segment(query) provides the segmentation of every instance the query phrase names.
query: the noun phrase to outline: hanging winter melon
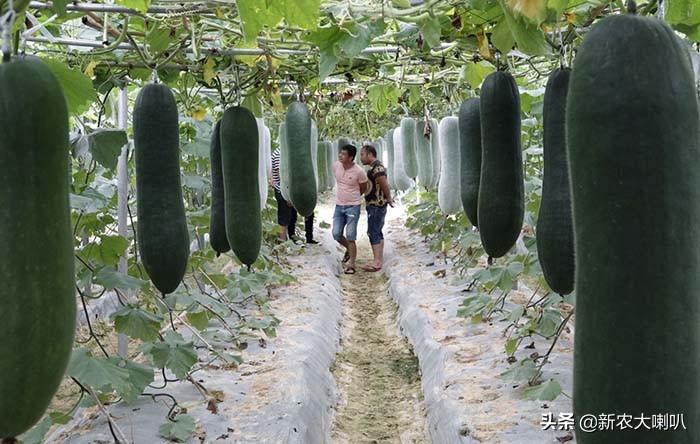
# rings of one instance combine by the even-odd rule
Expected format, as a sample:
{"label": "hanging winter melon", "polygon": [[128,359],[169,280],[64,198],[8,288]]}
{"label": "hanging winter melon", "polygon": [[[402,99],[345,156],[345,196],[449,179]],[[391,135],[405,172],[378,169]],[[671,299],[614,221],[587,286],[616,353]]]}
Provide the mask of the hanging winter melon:
{"label": "hanging winter melon", "polygon": [[327,173],[328,183],[327,188],[332,190],[335,185],[335,175],[333,167],[334,163],[338,160],[338,153],[335,144],[327,141],[326,140],[325,144],[327,152],[326,151]]}
{"label": "hanging winter melon", "polygon": [[463,208],[469,220],[474,226],[478,226],[478,201],[482,151],[481,136],[480,99],[476,98],[472,98],[463,102],[459,111],[459,131],[461,174],[461,199]]}
{"label": "hanging winter melon", "polygon": [[230,250],[230,246],[226,235],[224,190],[223,175],[221,161],[220,126],[220,120],[215,125],[212,132],[210,146],[210,159],[212,191],[211,199],[210,222],[209,236],[212,249],[218,254],[226,252]]}
{"label": "hanging winter melon", "polygon": [[[434,135],[430,131],[430,127],[427,128],[424,120],[420,120],[416,123],[415,138],[415,144],[417,160],[418,176],[417,174],[419,184],[424,187],[429,188],[433,180],[433,171],[431,145],[431,140]],[[426,134],[426,129],[429,131]]]}
{"label": "hanging winter melon", "polygon": [[289,164],[290,152],[289,154],[286,132],[286,126],[285,121],[279,124],[278,137],[278,143],[280,150],[279,170],[280,184],[280,193],[287,202],[291,201],[289,186],[290,181],[289,176],[290,167]]}
{"label": "hanging winter melon", "polygon": [[267,201],[269,185],[268,180],[267,158],[271,156],[270,147],[269,132],[264,131],[266,130],[263,118],[256,118],[259,138],[259,150],[258,152],[259,156],[258,169],[259,173],[258,180],[260,194],[261,210],[265,207]]}
{"label": "hanging winter melon", "polygon": [[399,191],[407,191],[413,184],[413,180],[405,174],[402,140],[402,132],[401,128],[396,128],[393,133],[394,149],[394,165],[393,169],[395,176],[394,180],[396,187]]}
{"label": "hanging winter melon", "polygon": [[481,91],[480,104],[482,155],[482,161],[477,208],[478,226],[483,247],[488,255],[495,258],[505,255],[515,243],[521,231],[524,214],[524,190],[521,139],[520,105],[518,88],[513,77],[507,73],[498,71],[489,75],[484,81]]}
{"label": "hanging winter melon", "polygon": [[262,231],[258,177],[259,151],[259,139],[257,123],[253,114],[246,108],[235,106],[227,109],[222,118],[220,132],[224,185],[226,232],[232,251],[243,264],[250,266],[256,261],[260,251]]}
{"label": "hanging winter melon", "polygon": [[431,131],[431,143],[430,147],[431,151],[432,170],[432,179],[430,184],[430,188],[433,189],[437,188],[439,182],[441,169],[439,136],[438,132],[439,124],[437,119],[430,119]]}
{"label": "hanging winter melon", "polygon": [[585,36],[571,74],[566,109],[566,134],[572,193],[576,265],[575,291],[576,295],[573,406],[575,416],[610,414],[650,417],[654,412],[683,414],[684,425],[669,429],[646,427],[575,432],[579,444],[640,443],[700,443],[700,292],[700,135],[698,102],[694,75],[673,30],[660,19],[628,15],[613,15],[596,22]]}
{"label": "hanging winter melon", "polygon": [[387,174],[387,178],[390,189],[394,190],[397,189],[396,185],[394,169],[394,129],[390,129],[385,137],[386,143],[386,149],[385,147],[386,155],[386,162],[385,166]]}
{"label": "hanging winter melon", "polygon": [[328,146],[327,142],[317,142],[317,174],[319,178],[318,187],[318,192],[322,192],[328,189],[328,167],[327,162]]}
{"label": "hanging winter melon", "polygon": [[416,148],[416,140],[415,136],[416,130],[416,123],[415,119],[408,117],[401,118],[400,129],[400,137],[402,150],[403,168],[406,175],[413,180],[417,177],[418,171]]}
{"label": "hanging winter melon", "polygon": [[172,293],[179,285],[185,274],[189,253],[189,237],[181,183],[178,111],[174,96],[169,87],[163,84],[149,84],[142,88],[137,97],[133,113],[133,122],[136,176],[137,216],[138,225],[137,232],[139,253],[146,272],[157,289],[164,294]]}
{"label": "hanging winter melon", "polygon": [[312,121],[307,105],[300,102],[294,102],[288,107],[285,119],[286,127],[286,135],[289,157],[287,162],[289,169],[288,175],[289,179],[289,189],[291,202],[298,213],[304,217],[313,214],[317,198],[317,190],[311,145],[312,129]]}
{"label": "hanging winter melon", "polygon": [[438,201],[441,211],[448,215],[455,214],[461,210],[460,190],[460,161],[459,138],[459,129],[458,118],[449,116],[442,119],[439,124],[438,128],[441,164],[440,181],[438,188]]}
{"label": "hanging winter melon", "polygon": [[69,204],[70,171],[69,150],[69,125],[66,101],[60,84],[45,64],[38,59],[26,57],[0,64],[0,203],[0,243],[3,253],[0,259],[0,276],[2,283],[0,294],[0,337],[0,441],[16,442],[11,439],[30,429],[43,415],[61,382],[71,354],[75,328],[76,305],[75,300],[74,243]]}
{"label": "hanging winter melon", "polygon": [[550,75],[545,92],[543,112],[544,138],[544,164],[542,194],[536,230],[537,249],[539,261],[545,278],[551,289],[563,296],[573,291],[574,283],[574,237],[568,162],[566,154],[565,119],[566,102],[570,73],[570,69],[557,69]]}

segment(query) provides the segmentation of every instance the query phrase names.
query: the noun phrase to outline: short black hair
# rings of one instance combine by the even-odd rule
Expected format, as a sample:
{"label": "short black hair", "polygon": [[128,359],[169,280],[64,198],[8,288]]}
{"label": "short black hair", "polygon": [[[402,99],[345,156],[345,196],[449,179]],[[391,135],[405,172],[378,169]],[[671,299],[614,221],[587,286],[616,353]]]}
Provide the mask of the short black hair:
{"label": "short black hair", "polygon": [[355,158],[357,153],[357,149],[354,145],[350,144],[345,144],[341,149],[341,151],[346,151],[347,153],[351,158],[353,161]]}
{"label": "short black hair", "polygon": [[376,158],[377,157],[377,153],[375,147],[371,145],[367,144],[363,146],[362,149],[371,154]]}

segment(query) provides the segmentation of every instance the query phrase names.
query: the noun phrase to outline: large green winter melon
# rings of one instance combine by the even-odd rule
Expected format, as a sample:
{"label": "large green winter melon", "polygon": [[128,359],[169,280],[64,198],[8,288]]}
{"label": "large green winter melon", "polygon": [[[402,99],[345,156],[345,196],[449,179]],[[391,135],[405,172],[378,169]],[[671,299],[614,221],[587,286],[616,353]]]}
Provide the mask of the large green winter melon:
{"label": "large green winter melon", "polygon": [[136,176],[137,216],[138,225],[137,230],[139,252],[145,269],[155,287],[163,294],[171,293],[178,287],[185,274],[189,253],[189,238],[181,182],[178,110],[172,91],[165,84],[149,84],[142,88],[136,100],[133,112],[133,124]]}
{"label": "large green winter melon", "polygon": [[510,74],[498,71],[489,75],[483,82],[480,100],[482,159],[478,201],[478,226],[483,247],[488,255],[495,258],[505,255],[515,243],[521,231],[524,214],[524,192],[521,138],[520,106],[518,89],[514,79]]}
{"label": "large green winter melon", "polygon": [[543,113],[544,129],[544,171],[541,201],[536,230],[536,234],[538,257],[545,279],[552,290],[561,295],[565,295],[573,292],[575,267],[574,260],[574,239],[568,162],[566,152],[565,121],[566,103],[570,73],[569,68],[555,70],[549,77],[545,92]]}
{"label": "large green winter melon", "polygon": [[317,198],[317,190],[314,167],[312,157],[312,121],[307,105],[300,102],[294,102],[288,107],[285,119],[287,140],[289,156],[289,181],[290,199],[297,212],[303,216],[308,216],[313,214]]}
{"label": "large green winter melon", "polygon": [[390,189],[395,190],[396,186],[394,168],[394,129],[390,129],[387,134],[385,138],[386,142],[386,164],[385,166],[387,175],[387,179]]}
{"label": "large green winter melon", "polygon": [[438,200],[439,206],[443,213],[447,215],[458,213],[461,209],[461,203],[459,190],[460,186],[460,157],[459,130],[458,117],[449,116],[442,119],[439,124],[438,128],[441,165],[440,180],[438,187]]}
{"label": "large green winter melon", "polygon": [[482,154],[480,116],[480,98],[471,98],[461,104],[459,112],[459,131],[461,175],[461,199],[463,208],[469,220],[474,226],[478,226],[478,198],[481,169],[481,158]]}
{"label": "large green winter melon", "polygon": [[68,115],[65,98],[59,83],[45,64],[37,58],[14,59],[0,65],[0,207],[0,243],[3,253],[0,260],[0,310],[3,318],[0,327],[0,439],[16,437],[30,428],[41,418],[59,386],[71,354],[75,327],[76,306],[75,299],[74,248],[69,205],[70,168],[69,157]]}
{"label": "large green winter melon", "polygon": [[256,118],[259,138],[259,159],[258,170],[259,174],[258,179],[260,194],[261,211],[265,207],[267,200],[269,188],[268,179],[268,159],[271,159],[271,155],[270,134],[262,118]]}
{"label": "large green winter melon", "polygon": [[258,129],[254,115],[246,108],[237,106],[226,109],[222,118],[220,132],[222,156],[222,166],[224,182],[226,232],[232,251],[243,264],[250,266],[256,261],[260,250],[262,232],[258,175],[259,150]]}
{"label": "large green winter melon", "polygon": [[404,154],[402,142],[402,130],[401,127],[394,129],[393,135],[394,149],[394,160],[393,171],[395,176],[394,180],[397,190],[402,191],[406,191],[414,184],[413,180],[409,177],[407,175],[404,168]]}
{"label": "large green winter melon", "polygon": [[[683,415],[684,425],[670,430],[648,429],[643,424],[633,429],[575,433],[578,444],[636,443],[700,443],[700,250],[700,119],[693,72],[673,31],[662,20],[618,14],[598,21],[586,35],[579,50],[570,80],[566,120],[567,144],[571,175],[576,264],[576,319],[574,365],[574,416],[609,414],[633,416],[665,414]],[[632,419],[633,427],[641,420]]]}
{"label": "large green winter melon", "polygon": [[327,151],[326,155],[327,169],[327,177],[328,181],[327,188],[332,190],[335,185],[335,175],[333,167],[334,163],[338,160],[338,153],[335,144],[327,141],[323,143],[325,143]]}
{"label": "large green winter melon", "polygon": [[226,234],[225,211],[224,186],[221,159],[220,128],[220,120],[215,125],[212,132],[210,146],[210,156],[211,176],[212,190],[211,203],[210,226],[209,234],[210,238],[210,243],[214,251],[220,254],[229,251],[230,247]]}
{"label": "large green winter melon", "polygon": [[418,170],[418,163],[416,151],[416,140],[415,136],[416,130],[416,123],[415,119],[408,117],[401,118],[400,129],[400,135],[402,151],[403,167],[405,173],[412,181],[417,178]]}
{"label": "large green winter melon", "polygon": [[290,170],[289,162],[290,154],[288,149],[288,145],[286,133],[286,126],[285,122],[281,122],[279,126],[278,135],[278,143],[280,151],[279,167],[280,189],[280,193],[287,202],[291,202],[290,191],[290,180],[289,176]]}
{"label": "large green winter melon", "polygon": [[327,163],[328,147],[328,142],[317,142],[317,174],[319,178],[318,188],[318,192],[324,192],[328,187],[328,167]]}
{"label": "large green winter melon", "polygon": [[441,163],[440,162],[440,155],[439,136],[438,132],[439,124],[437,119],[432,118],[430,121],[432,135],[431,136],[431,143],[430,150],[431,148],[432,166],[433,171],[432,174],[432,180],[430,186],[431,190],[437,188],[440,178]]}
{"label": "large green winter melon", "polygon": [[432,173],[433,175],[431,139],[437,135],[432,133],[429,127],[426,134],[426,125],[424,120],[420,120],[416,122],[415,135],[415,144],[417,160],[418,177],[418,183],[424,187],[429,188],[433,180]]}

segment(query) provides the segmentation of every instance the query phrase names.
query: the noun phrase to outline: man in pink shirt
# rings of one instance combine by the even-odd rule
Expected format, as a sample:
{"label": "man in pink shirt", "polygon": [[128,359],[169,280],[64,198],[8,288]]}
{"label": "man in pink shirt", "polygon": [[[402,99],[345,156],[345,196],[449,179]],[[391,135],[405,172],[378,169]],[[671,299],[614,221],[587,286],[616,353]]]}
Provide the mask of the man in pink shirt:
{"label": "man in pink shirt", "polygon": [[347,249],[343,261],[347,263],[345,274],[354,274],[355,272],[357,226],[359,220],[362,198],[368,187],[368,180],[364,170],[353,162],[357,153],[357,148],[352,145],[344,145],[338,155],[338,161],[334,162],[333,169],[335,175],[337,191],[336,196],[336,205],[333,220],[333,238]]}

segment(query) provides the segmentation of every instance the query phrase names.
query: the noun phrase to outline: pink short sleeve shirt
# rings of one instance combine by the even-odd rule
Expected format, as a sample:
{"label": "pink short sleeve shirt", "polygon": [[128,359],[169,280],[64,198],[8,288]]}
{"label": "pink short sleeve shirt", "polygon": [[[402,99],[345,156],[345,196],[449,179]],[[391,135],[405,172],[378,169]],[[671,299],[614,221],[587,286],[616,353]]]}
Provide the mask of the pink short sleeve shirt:
{"label": "pink short sleeve shirt", "polygon": [[337,205],[361,205],[362,197],[359,184],[367,182],[368,179],[364,170],[354,163],[351,168],[345,169],[340,161],[335,161],[333,165],[333,170],[335,175],[337,187],[336,202]]}

